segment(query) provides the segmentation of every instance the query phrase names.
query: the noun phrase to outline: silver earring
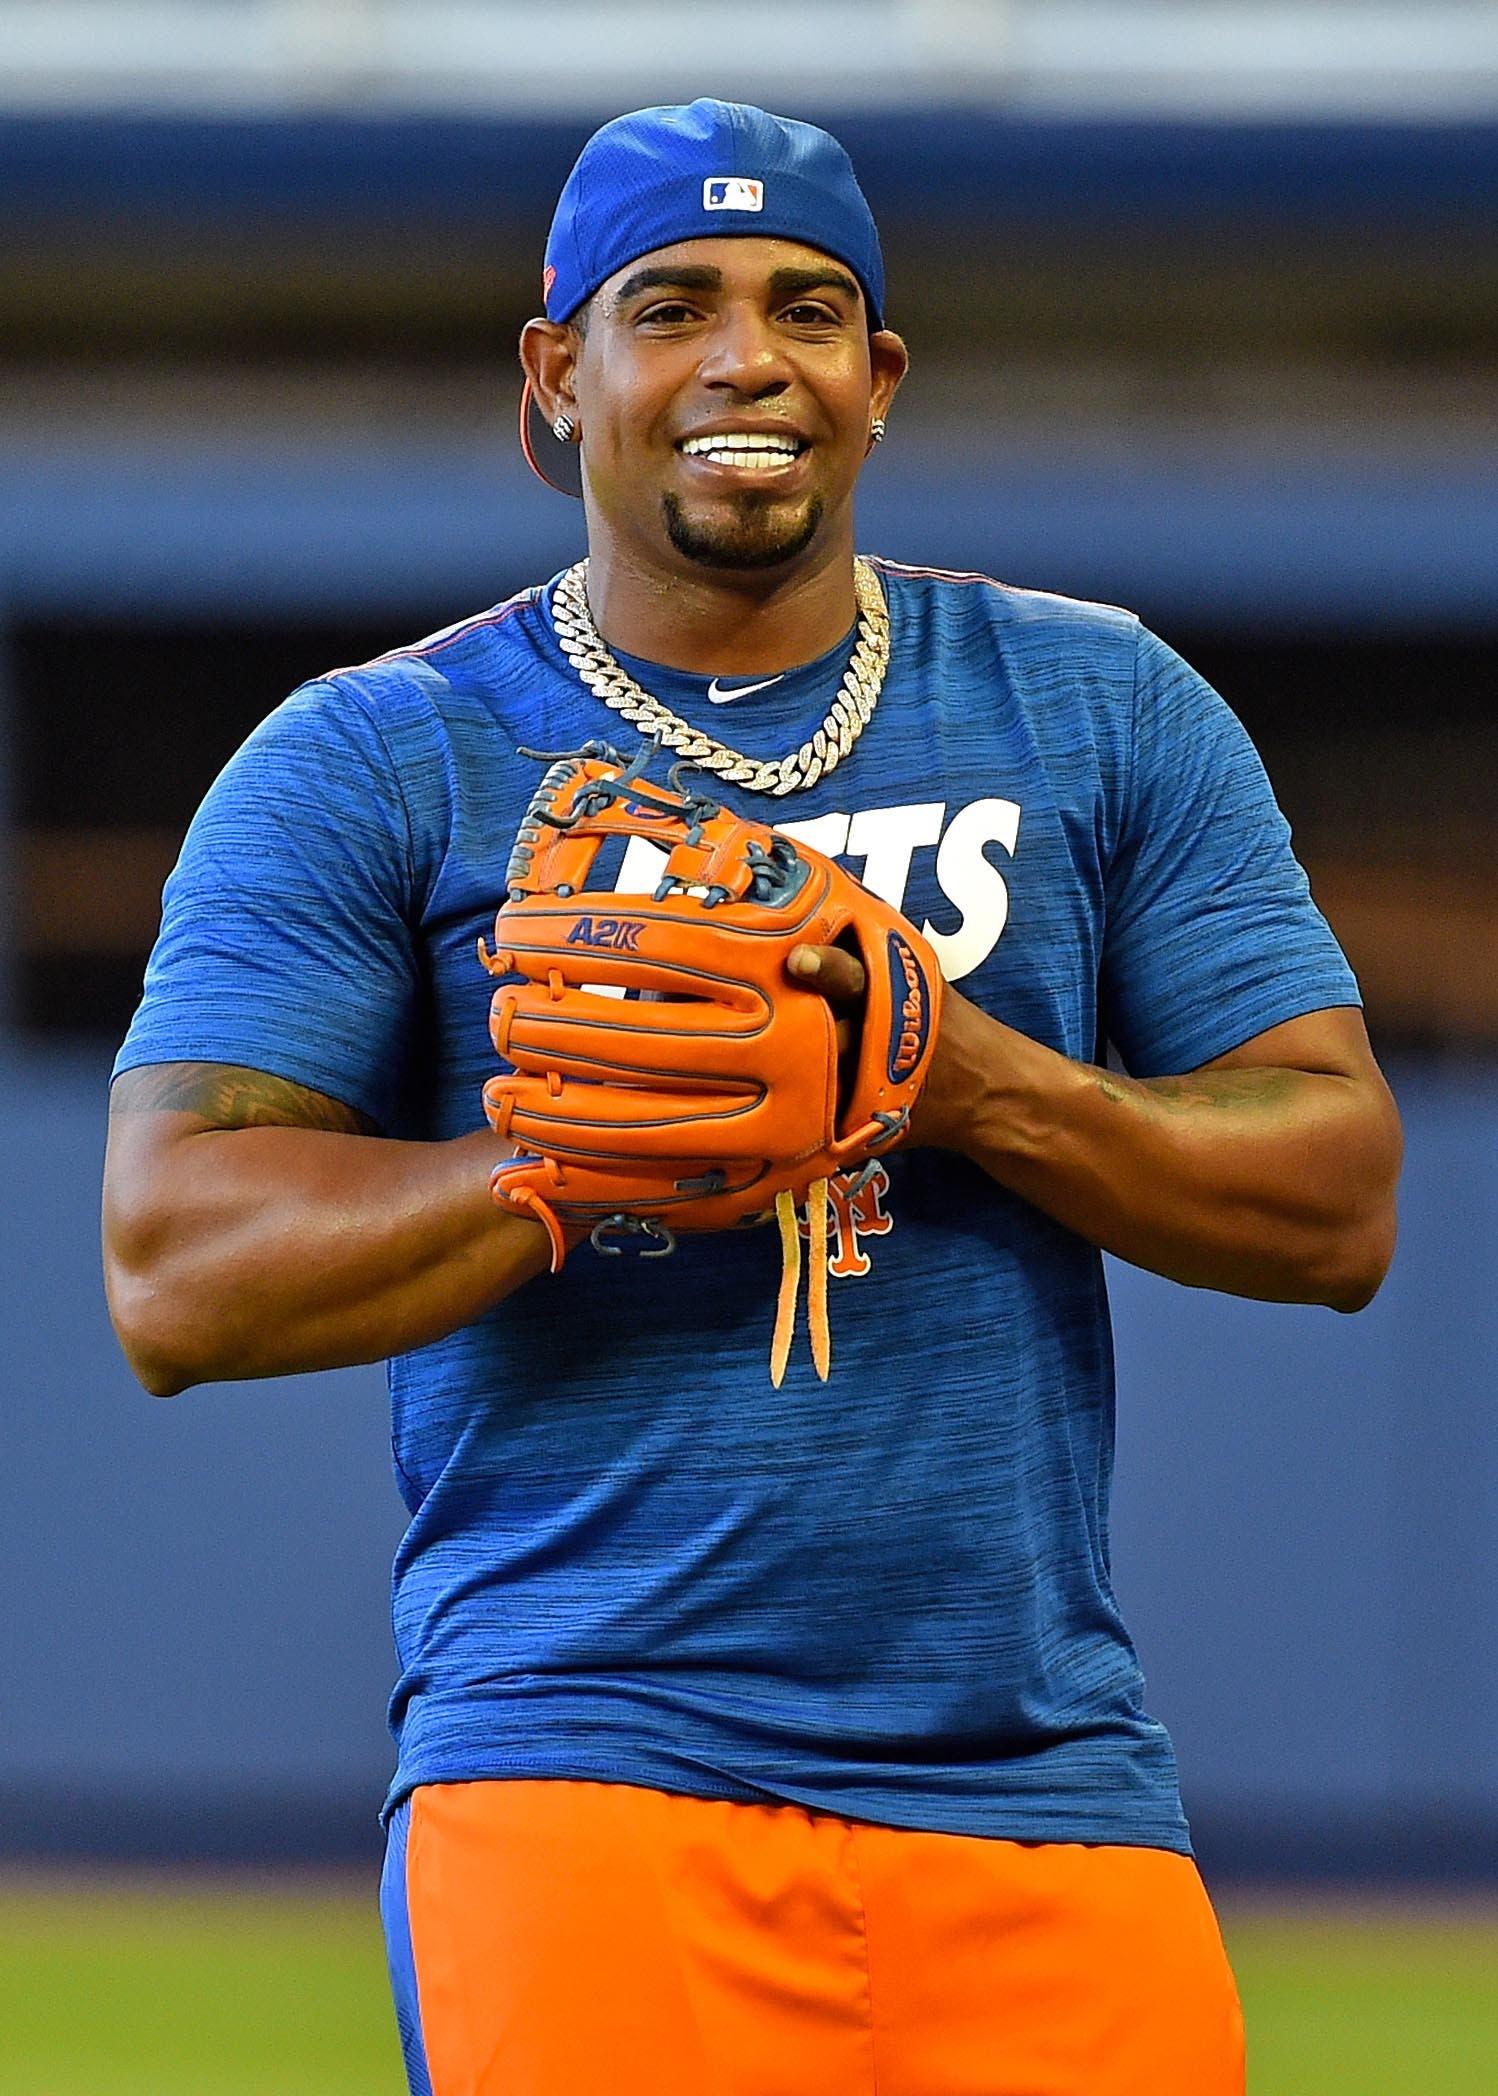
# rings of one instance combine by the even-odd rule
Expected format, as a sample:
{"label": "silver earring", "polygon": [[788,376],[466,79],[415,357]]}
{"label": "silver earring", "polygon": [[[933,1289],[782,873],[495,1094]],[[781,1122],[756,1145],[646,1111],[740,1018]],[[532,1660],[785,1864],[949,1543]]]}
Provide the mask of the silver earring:
{"label": "silver earring", "polygon": [[870,440],[874,445],[882,442],[886,436],[887,426],[885,419],[881,417],[877,417],[872,420],[870,428]]}
{"label": "silver earring", "polygon": [[552,433],[558,442],[565,443],[570,441],[575,432],[576,425],[571,417],[565,413],[559,413],[551,425]]}

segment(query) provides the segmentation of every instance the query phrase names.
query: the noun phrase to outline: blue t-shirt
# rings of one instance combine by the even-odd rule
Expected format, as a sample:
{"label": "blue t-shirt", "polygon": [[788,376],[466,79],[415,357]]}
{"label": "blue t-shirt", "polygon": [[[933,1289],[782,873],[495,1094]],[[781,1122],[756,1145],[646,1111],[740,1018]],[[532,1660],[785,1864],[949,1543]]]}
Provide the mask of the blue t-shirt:
{"label": "blue t-shirt", "polygon": [[[894,1154],[856,1194],[838,1185],[831,1256],[832,1381],[817,1381],[802,1339],[778,1393],[766,1373],[779,1255],[773,1230],[685,1239],[670,1259],[601,1258],[585,1247],[468,1327],[390,1363],[394,1458],[410,1521],[394,1570],[397,1771],[387,1807],[422,1782],[521,1776],[596,1778],[745,1801],[787,1801],[884,1824],[996,1837],[1190,1848],[1168,1734],[1143,1708],[1141,1675],[1109,1581],[1108,1527],[1115,1391],[1102,1262],[1095,1249],[956,1155],[928,1150]],[[1093,1060],[1106,1039],[1138,1076],[1183,1072],[1298,1014],[1358,1002],[1355,982],[1312,900],[1252,745],[1217,694],[1127,611],[878,561],[893,625],[889,673],[872,723],[835,773],[789,800],[727,795],[833,854],[928,933],[948,978],[987,1011],[1070,1057]],[[191,1059],[254,1066],[335,1096],[397,1136],[440,1140],[482,1127],[491,986],[474,953],[501,897],[508,849],[540,771],[518,746],[559,753],[597,736],[632,751],[635,734],[581,686],[552,633],[548,585],[394,654],[308,683],[259,726],[207,795],[166,890],[162,930],[117,1068]],[[820,723],[847,664],[852,639],[779,678],[706,678],[632,662],[638,679],[682,715],[755,757],[780,757]],[[642,890],[655,878],[639,855],[600,864],[600,885]]]}

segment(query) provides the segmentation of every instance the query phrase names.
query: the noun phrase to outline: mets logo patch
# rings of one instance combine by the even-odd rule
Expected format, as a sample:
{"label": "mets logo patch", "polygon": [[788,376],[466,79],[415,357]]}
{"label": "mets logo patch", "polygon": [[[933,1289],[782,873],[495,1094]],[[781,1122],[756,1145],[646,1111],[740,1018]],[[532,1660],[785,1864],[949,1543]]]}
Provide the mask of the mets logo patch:
{"label": "mets logo patch", "polygon": [[891,996],[891,1024],[887,1068],[890,1081],[903,1080],[917,1067],[925,1051],[931,1020],[930,989],[913,949],[899,933],[892,930],[886,934]]}
{"label": "mets logo patch", "polygon": [[757,213],[763,211],[764,185],[761,180],[734,176],[705,177],[703,188],[703,210],[708,211],[736,211]]}
{"label": "mets logo patch", "polygon": [[644,920],[601,916],[580,916],[568,933],[566,943],[613,951],[631,953],[637,952],[640,935],[645,927]]}
{"label": "mets logo patch", "polygon": [[[873,1262],[863,1241],[891,1233],[895,1221],[885,1204],[891,1187],[887,1169],[880,1163],[866,1177],[863,1170],[834,1172],[828,1180],[829,1226],[828,1273],[836,1278],[865,1277],[872,1271]],[[798,1213],[801,1236],[810,1238],[810,1224],[803,1207]]]}

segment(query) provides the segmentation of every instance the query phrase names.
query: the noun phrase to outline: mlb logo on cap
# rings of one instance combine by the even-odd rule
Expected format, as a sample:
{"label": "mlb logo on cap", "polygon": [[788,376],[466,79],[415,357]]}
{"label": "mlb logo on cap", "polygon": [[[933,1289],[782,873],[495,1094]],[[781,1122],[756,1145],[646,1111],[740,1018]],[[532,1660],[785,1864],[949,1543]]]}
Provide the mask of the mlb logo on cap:
{"label": "mlb logo on cap", "polygon": [[762,212],[764,199],[764,185],[761,180],[732,176],[706,177],[703,187],[703,208],[708,211],[721,210],[752,212]]}

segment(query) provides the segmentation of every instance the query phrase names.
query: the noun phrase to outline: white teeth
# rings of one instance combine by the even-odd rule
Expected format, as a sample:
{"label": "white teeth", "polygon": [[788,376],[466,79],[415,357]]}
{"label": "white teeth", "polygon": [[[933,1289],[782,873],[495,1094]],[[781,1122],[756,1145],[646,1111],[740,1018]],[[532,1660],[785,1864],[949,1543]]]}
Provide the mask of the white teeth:
{"label": "white teeth", "polygon": [[791,459],[794,454],[777,451],[744,451],[713,448],[693,455],[706,457],[713,462],[736,468],[774,470]]}
{"label": "white teeth", "polygon": [[795,439],[767,433],[733,432],[687,439],[680,447],[684,455],[709,458],[714,462],[732,467],[770,469],[796,456],[800,448]]}

